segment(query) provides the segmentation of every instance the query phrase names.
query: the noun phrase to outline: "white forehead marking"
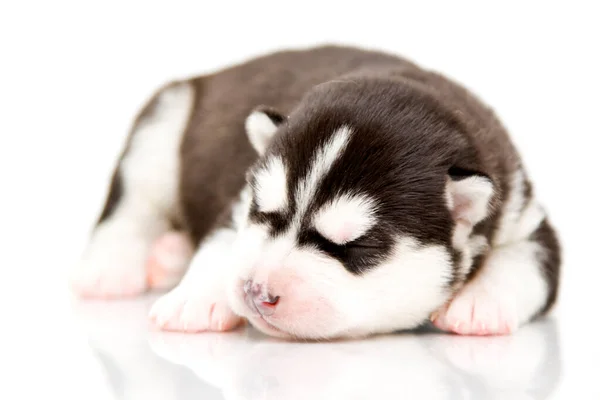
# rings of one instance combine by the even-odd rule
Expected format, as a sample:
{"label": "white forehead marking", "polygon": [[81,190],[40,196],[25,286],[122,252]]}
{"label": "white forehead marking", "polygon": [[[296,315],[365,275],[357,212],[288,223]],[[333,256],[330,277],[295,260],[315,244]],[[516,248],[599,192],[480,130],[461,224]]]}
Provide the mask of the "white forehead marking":
{"label": "white forehead marking", "polygon": [[348,142],[351,130],[348,126],[343,126],[335,131],[330,139],[320,148],[316,151],[309,167],[307,175],[299,182],[296,194],[297,212],[296,217],[298,218],[302,216],[306,210],[317,189],[319,183],[323,176],[328,172],[335,161],[340,155]]}
{"label": "white forehead marking", "polygon": [[287,185],[286,170],[281,158],[277,157],[272,157],[266,161],[265,166],[258,170],[255,176],[255,190],[256,202],[259,210],[263,212],[270,212],[281,211],[287,207]]}
{"label": "white forehead marking", "polygon": [[324,237],[333,242],[339,244],[343,244],[351,241],[363,235],[369,229],[373,226],[376,221],[374,213],[375,209],[375,204],[373,200],[363,195],[344,195],[335,199],[324,206],[316,213],[313,222],[315,227]]}

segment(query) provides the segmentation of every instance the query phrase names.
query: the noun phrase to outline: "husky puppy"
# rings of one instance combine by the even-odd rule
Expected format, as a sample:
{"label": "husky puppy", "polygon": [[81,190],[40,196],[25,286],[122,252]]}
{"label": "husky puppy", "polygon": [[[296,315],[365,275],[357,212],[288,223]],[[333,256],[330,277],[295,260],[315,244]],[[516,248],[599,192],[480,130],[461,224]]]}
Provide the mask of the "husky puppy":
{"label": "husky puppy", "polygon": [[439,328],[461,334],[506,334],[551,309],[557,298],[560,261],[560,246],[512,142],[493,112],[466,89],[444,77],[391,54],[348,47],[324,46],[310,49],[276,52],[214,73],[165,85],[151,98],[136,119],[113,176],[105,205],[79,265],[73,270],[71,285],[81,297],[119,298],[138,295],[151,289],[172,289],[151,308],[150,317],[161,329],[181,331],[226,331],[246,321],[271,336],[311,339],[364,336],[416,327],[430,319]]}

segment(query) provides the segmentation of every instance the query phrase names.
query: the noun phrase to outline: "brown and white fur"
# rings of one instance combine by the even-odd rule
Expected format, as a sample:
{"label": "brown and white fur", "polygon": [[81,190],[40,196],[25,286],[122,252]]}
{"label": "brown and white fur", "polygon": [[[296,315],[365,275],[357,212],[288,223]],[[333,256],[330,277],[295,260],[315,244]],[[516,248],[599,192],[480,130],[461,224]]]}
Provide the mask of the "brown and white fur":
{"label": "brown and white fur", "polygon": [[138,116],[114,174],[107,200],[82,261],[72,273],[72,286],[83,297],[120,298],[155,289],[174,288],[154,304],[150,318],[163,329],[182,331],[231,330],[247,318],[258,330],[275,336],[301,338],[358,337],[416,327],[430,318],[438,328],[462,334],[504,334],[549,311],[556,301],[560,261],[559,244],[513,144],[493,112],[460,85],[394,55],[345,47],[326,46],[318,48],[274,53],[204,76],[172,83],[159,90]]}

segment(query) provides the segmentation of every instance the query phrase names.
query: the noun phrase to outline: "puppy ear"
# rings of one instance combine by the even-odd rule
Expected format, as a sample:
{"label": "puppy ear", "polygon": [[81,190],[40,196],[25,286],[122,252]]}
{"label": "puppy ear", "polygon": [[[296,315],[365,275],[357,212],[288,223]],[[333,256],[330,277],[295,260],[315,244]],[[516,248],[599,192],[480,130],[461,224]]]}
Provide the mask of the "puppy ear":
{"label": "puppy ear", "polygon": [[259,106],[248,116],[245,122],[245,128],[250,142],[259,155],[263,155],[267,147],[278,128],[286,119],[283,115],[269,107],[263,106]]}
{"label": "puppy ear", "polygon": [[491,179],[484,175],[473,173],[466,173],[462,170],[460,174],[454,174],[451,171],[447,179],[446,190],[446,201],[453,218],[457,224],[461,224],[470,229],[489,215],[489,204],[494,192],[494,187]]}

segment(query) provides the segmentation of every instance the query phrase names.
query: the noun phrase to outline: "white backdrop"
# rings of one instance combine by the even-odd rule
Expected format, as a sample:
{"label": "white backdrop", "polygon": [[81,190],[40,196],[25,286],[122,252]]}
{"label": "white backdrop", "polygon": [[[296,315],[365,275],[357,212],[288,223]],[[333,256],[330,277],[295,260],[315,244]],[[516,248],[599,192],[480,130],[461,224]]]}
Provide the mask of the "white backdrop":
{"label": "white backdrop", "polygon": [[538,191],[562,237],[565,245],[565,271],[558,314],[563,336],[569,338],[565,347],[566,373],[585,382],[600,355],[593,330],[598,327],[600,264],[597,254],[600,222],[598,210],[599,139],[600,39],[595,2],[523,2],[439,1],[381,2],[372,0],[358,3],[314,1],[293,2],[169,1],[113,1],[92,2],[56,0],[52,1],[3,1],[0,6],[0,166],[1,180],[0,213],[1,284],[0,360],[16,376],[0,387],[0,391],[25,390],[24,398],[38,394],[106,398],[99,369],[77,332],[67,306],[65,272],[76,261],[91,226],[103,202],[108,178],[134,113],[156,87],[171,79],[212,70],[266,51],[325,43],[356,44],[397,52],[460,81],[492,105],[512,133],[530,171]]}

